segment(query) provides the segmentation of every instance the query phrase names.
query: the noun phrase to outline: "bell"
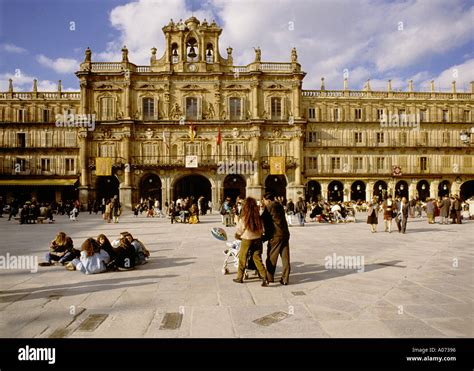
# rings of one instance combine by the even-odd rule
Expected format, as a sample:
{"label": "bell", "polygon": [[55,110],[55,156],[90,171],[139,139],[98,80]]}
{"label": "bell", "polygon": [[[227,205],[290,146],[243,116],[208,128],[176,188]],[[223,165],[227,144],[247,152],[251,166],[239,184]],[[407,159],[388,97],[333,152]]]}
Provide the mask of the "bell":
{"label": "bell", "polygon": [[194,46],[191,46],[188,55],[189,58],[193,59],[197,57],[197,55],[195,51]]}
{"label": "bell", "polygon": [[172,54],[172,56],[177,57],[178,55],[177,49],[173,49]]}
{"label": "bell", "polygon": [[207,57],[212,57],[212,54],[211,49],[208,49],[207,53]]}

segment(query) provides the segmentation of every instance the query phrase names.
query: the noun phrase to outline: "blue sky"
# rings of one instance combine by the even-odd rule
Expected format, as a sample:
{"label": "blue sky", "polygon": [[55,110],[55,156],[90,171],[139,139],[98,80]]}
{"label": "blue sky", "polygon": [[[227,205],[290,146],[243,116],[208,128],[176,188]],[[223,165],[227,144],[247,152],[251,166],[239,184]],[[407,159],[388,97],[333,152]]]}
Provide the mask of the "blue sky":
{"label": "blue sky", "polygon": [[363,0],[126,0],[0,0],[0,91],[7,90],[9,77],[14,79],[15,90],[30,91],[34,78],[38,78],[40,90],[55,90],[57,80],[62,79],[64,90],[79,90],[74,72],[83,58],[84,49],[90,45],[95,61],[119,60],[121,46],[126,44],[130,50],[129,59],[140,66],[148,64],[151,46],[158,47],[158,55],[162,55],[164,40],[161,28],[172,18],[176,21],[194,15],[200,19],[216,20],[223,29],[220,46],[221,54],[225,56],[225,48],[232,45],[235,64],[244,65],[253,61],[253,46],[261,46],[263,61],[289,61],[291,48],[297,47],[300,62],[307,74],[303,85],[305,89],[319,89],[321,77],[325,77],[326,89],[342,89],[344,70],[348,72],[349,88],[361,89],[369,78],[373,89],[386,90],[387,79],[392,79],[392,88],[407,90],[408,80],[413,79],[416,90],[428,90],[429,80],[434,79],[438,90],[450,90],[451,81],[456,80],[458,90],[469,89],[469,82],[474,80],[474,0],[405,0],[401,1]]}

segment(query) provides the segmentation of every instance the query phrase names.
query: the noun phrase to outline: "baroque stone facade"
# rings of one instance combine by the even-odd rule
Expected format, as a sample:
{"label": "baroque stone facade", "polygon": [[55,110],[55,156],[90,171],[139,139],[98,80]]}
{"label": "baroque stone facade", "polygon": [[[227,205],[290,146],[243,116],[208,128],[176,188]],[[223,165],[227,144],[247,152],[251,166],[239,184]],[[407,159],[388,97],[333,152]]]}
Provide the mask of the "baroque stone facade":
{"label": "baroque stone facade", "polygon": [[[384,192],[423,197],[447,193],[474,193],[474,172],[471,146],[474,135],[463,141],[459,134],[473,127],[472,106],[474,99],[474,83],[470,93],[458,93],[453,82],[453,92],[414,92],[410,81],[408,92],[392,91],[389,83],[387,91],[371,91],[369,80],[363,91],[348,91],[346,79],[342,91],[325,90],[323,79],[320,90],[301,90],[305,75],[298,61],[296,48],[288,52],[289,60],[283,63],[263,62],[260,48],[255,48],[255,59],[245,66],[234,66],[230,46],[225,57],[220,55],[219,38],[222,31],[215,22],[200,21],[192,17],[184,22],[171,22],[162,29],[166,38],[164,54],[157,59],[157,49],[152,47],[149,66],[138,66],[129,61],[128,50],[124,45],[121,62],[94,62],[92,52],[89,48],[77,74],[80,84],[80,93],[58,92],[38,93],[35,81],[32,93],[15,92],[11,83],[8,92],[0,93],[0,193],[11,198],[22,189],[33,191],[38,198],[65,198],[76,192],[83,203],[119,194],[123,204],[131,206],[141,198],[150,196],[165,202],[184,195],[205,196],[217,204],[226,196],[251,196],[259,198],[266,189],[293,199],[299,196],[310,198],[323,197],[332,200],[366,199]],[[112,158],[112,175],[97,176],[96,158]],[[55,195],[43,191],[48,186],[54,186]],[[67,117],[82,119],[71,124]]]}

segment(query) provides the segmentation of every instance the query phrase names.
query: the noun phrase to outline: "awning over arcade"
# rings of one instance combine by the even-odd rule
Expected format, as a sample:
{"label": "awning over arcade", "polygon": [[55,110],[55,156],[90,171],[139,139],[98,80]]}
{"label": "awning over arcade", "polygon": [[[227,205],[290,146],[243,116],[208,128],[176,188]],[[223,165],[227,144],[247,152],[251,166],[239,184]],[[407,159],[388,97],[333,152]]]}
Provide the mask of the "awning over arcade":
{"label": "awning over arcade", "polygon": [[45,178],[38,179],[0,179],[0,186],[73,186],[79,179],[70,179],[58,178],[51,179]]}

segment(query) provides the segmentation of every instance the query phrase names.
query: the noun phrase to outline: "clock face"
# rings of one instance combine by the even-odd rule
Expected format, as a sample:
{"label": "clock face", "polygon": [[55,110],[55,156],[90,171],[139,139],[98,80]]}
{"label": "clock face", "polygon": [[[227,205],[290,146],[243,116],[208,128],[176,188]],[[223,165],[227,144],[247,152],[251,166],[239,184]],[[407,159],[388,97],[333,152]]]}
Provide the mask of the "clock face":
{"label": "clock face", "polygon": [[190,72],[195,72],[197,70],[197,66],[194,64],[189,64],[188,69]]}

